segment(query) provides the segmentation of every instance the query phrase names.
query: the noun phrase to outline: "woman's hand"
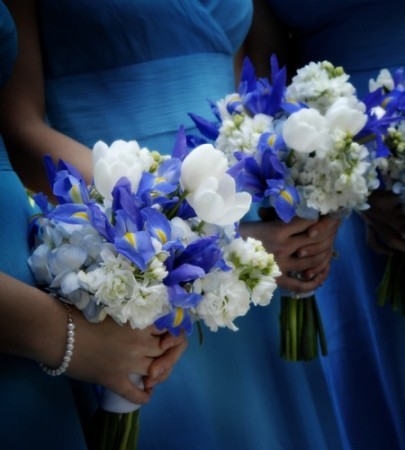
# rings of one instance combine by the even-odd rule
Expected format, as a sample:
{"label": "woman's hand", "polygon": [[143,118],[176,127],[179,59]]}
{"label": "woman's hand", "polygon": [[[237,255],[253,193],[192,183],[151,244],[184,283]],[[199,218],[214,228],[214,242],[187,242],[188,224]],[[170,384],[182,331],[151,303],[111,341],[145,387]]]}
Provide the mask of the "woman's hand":
{"label": "woman's hand", "polygon": [[366,210],[362,214],[367,226],[367,241],[371,248],[378,253],[390,255],[395,251],[405,252],[405,215],[403,210],[403,206],[398,195],[391,192],[379,191],[374,191],[370,198],[370,209]]}
{"label": "woman's hand", "polygon": [[172,335],[169,333],[165,333],[161,339],[161,348],[165,350],[164,354],[154,359],[149,367],[148,376],[144,378],[143,382],[146,389],[150,389],[155,385],[163,382],[168,378],[177,362],[180,358],[187,347],[188,343],[184,333],[177,337]]}
{"label": "woman's hand", "polygon": [[[263,207],[259,212],[263,222],[242,223],[241,232],[244,236],[251,236],[262,241],[267,251],[273,253],[282,273],[276,280],[279,287],[298,293],[306,293],[314,290],[321,285],[327,277],[333,252],[333,244],[340,221],[325,215],[318,220],[307,220],[296,217],[288,224],[284,223],[277,219],[269,220],[271,213]],[[298,272],[300,279],[295,278]]]}
{"label": "woman's hand", "polygon": [[153,325],[142,330],[132,329],[128,324],[121,326],[108,317],[102,322],[94,324],[87,321],[80,311],[75,310],[73,314],[76,327],[76,341],[73,356],[67,372],[67,376],[100,385],[110,389],[131,402],[139,404],[147,403],[152,395],[150,389],[143,390],[131,382],[127,376],[131,373],[136,373],[144,376],[148,374],[149,368],[154,358],[160,357],[170,348],[176,344],[176,340],[170,340],[166,345],[162,345],[162,337],[166,333],[157,330]]}

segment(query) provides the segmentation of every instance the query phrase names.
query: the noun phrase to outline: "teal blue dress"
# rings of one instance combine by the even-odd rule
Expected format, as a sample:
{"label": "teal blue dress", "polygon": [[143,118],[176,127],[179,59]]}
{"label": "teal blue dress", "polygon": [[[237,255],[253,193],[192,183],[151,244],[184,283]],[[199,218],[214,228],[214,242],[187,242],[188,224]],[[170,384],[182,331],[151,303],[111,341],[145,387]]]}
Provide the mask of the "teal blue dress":
{"label": "teal blue dress", "polygon": [[[68,379],[64,377],[52,378],[42,372],[36,362],[28,360],[0,355],[0,449],[5,450],[20,450],[24,449],[43,450],[85,450],[86,447],[80,415],[86,416],[87,407],[92,405],[87,400],[87,395],[93,396],[91,386],[78,386],[74,390]],[[32,211],[22,184],[10,164],[3,141],[0,139],[0,271],[29,284],[35,284],[27,263],[29,252],[27,241],[27,224]],[[16,55],[17,42],[14,24],[6,7],[0,1],[0,81],[2,86],[8,78]],[[75,395],[80,395],[80,414],[78,404],[75,400]],[[83,394],[79,394],[80,389],[84,389]]]}
{"label": "teal blue dress", "polygon": [[[322,360],[323,368],[332,397],[344,449],[356,450],[405,449],[405,319],[387,307],[376,306],[376,289],[381,279],[386,262],[386,258],[373,252],[366,244],[364,222],[355,214],[340,227],[335,246],[340,256],[332,265],[329,277],[317,294],[326,330],[330,354]],[[343,66],[361,97],[368,91],[368,79],[375,78],[381,68],[394,69],[405,66],[405,0],[342,0],[338,2],[319,0],[268,0],[278,19],[288,27],[292,36],[292,49],[299,67],[311,61],[329,60],[334,64]]]}
{"label": "teal blue dress", "polygon": [[[135,1],[90,0],[41,0],[39,9],[46,81],[46,98],[49,124],[90,147],[99,139],[109,143],[118,139],[135,139],[148,148],[168,153],[172,150],[177,130],[182,124],[188,133],[195,132],[187,113],[192,112],[208,118],[211,114],[207,99],[216,100],[234,90],[233,56],[242,43],[251,22],[252,4],[250,0],[142,0]],[[168,381],[156,387],[152,401],[141,409],[140,450],[270,450],[337,450],[341,449],[329,395],[319,362],[291,365],[278,357],[278,299],[270,307],[253,309],[237,323],[239,331],[222,330],[214,334],[205,329],[203,345],[199,346],[197,333],[191,336],[188,349],[174,369]]]}

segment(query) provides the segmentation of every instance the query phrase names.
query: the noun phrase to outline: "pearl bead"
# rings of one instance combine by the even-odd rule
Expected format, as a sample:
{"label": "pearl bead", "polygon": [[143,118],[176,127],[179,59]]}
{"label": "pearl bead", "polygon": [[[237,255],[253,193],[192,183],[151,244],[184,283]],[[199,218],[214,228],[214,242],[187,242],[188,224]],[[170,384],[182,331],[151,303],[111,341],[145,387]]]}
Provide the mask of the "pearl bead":
{"label": "pearl bead", "polygon": [[62,359],[62,362],[58,368],[53,369],[48,367],[43,363],[39,363],[40,368],[47,374],[51,376],[59,376],[63,374],[67,369],[70,363],[73,354],[75,338],[75,327],[71,313],[71,309],[69,305],[64,304],[68,311],[67,336],[67,342],[64,355]]}

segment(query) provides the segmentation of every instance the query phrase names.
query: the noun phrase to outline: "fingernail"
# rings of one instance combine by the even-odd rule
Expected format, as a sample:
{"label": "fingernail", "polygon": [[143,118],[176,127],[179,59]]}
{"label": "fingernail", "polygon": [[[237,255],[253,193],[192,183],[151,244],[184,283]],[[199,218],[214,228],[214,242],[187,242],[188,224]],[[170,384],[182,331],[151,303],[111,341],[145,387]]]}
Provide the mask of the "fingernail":
{"label": "fingernail", "polygon": [[303,251],[299,251],[299,257],[306,257],[308,254],[309,253],[305,250],[301,250]]}
{"label": "fingernail", "polygon": [[311,230],[309,234],[310,237],[312,238],[316,237],[319,233],[319,231],[317,230]]}

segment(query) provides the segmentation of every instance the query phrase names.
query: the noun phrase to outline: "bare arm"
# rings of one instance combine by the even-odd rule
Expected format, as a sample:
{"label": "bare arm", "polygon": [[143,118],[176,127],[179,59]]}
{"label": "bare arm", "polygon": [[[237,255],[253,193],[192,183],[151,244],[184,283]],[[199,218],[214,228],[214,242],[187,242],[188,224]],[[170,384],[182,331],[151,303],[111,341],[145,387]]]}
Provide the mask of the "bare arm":
{"label": "bare arm", "polygon": [[[186,347],[185,337],[175,338],[158,331],[153,326],[142,330],[133,330],[128,326],[120,326],[108,318],[99,324],[92,324],[86,321],[80,312],[74,309],[72,313],[76,329],[76,340],[73,356],[66,374],[73,378],[102,385],[113,390],[134,403],[147,403],[150,398],[149,390],[140,390],[129,381],[128,374],[132,372],[147,375],[152,361],[159,375],[153,384],[166,378],[177,360]],[[51,367],[57,367],[61,363],[66,343],[66,335],[67,313],[61,302],[32,287],[0,272],[0,353],[27,358],[42,362]],[[166,374],[159,373],[161,367],[165,368]],[[164,358],[160,364],[159,357]]]}
{"label": "bare arm", "polygon": [[37,20],[36,2],[32,0],[13,0],[6,3],[16,23],[19,44],[17,60],[10,80],[0,94],[0,115],[1,131],[8,147],[10,158],[15,168],[25,185],[33,190],[49,192],[49,188],[43,166],[43,155],[50,154],[56,162],[60,157],[75,165],[90,183],[91,179],[91,153],[90,149],[70,138],[50,128],[45,121],[45,103],[44,82],[42,66],[42,59]]}

